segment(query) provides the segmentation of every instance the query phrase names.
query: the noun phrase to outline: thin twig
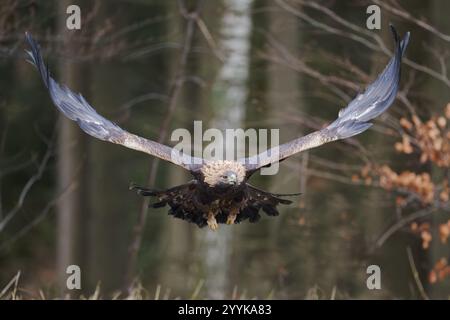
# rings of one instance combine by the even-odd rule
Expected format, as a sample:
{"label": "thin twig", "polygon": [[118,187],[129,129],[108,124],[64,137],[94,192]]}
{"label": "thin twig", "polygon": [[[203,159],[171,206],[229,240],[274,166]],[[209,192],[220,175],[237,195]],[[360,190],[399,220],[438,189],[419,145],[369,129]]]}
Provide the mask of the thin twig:
{"label": "thin twig", "polygon": [[416,19],[412,14],[408,12],[403,8],[396,8],[386,3],[386,1],[374,0],[373,2],[378,5],[382,7],[386,10],[406,20],[411,22],[428,31],[444,41],[450,42],[450,34],[445,34],[441,32],[435,27],[429,24],[422,20]]}
{"label": "thin twig", "polygon": [[[315,19],[303,11],[297,9],[282,0],[276,0],[277,4],[282,8],[320,30],[359,42],[368,48],[374,51],[380,51],[386,55],[390,56],[393,53],[387,47],[382,38],[375,33],[367,33],[367,30],[363,32],[363,29],[349,22],[343,23],[344,19],[335,14],[329,14],[331,10],[325,10],[320,5],[316,4],[310,6],[326,14],[335,21],[347,28],[351,25],[353,31],[348,31],[331,26]],[[426,74],[440,81],[448,87],[450,87],[450,80],[447,74],[435,70],[422,64],[420,64],[407,58],[403,58],[403,62],[410,67],[416,70]],[[353,32],[357,29],[365,35],[371,37],[376,43],[376,44]]]}
{"label": "thin twig", "polygon": [[0,299],[5,295],[12,286],[14,286],[14,290],[12,294],[12,299],[14,300],[15,298],[19,280],[20,278],[21,272],[20,269],[17,273],[10,281],[2,290],[0,293]]}
{"label": "thin twig", "polygon": [[40,180],[47,166],[48,162],[52,155],[53,151],[53,147],[52,143],[50,143],[45,154],[44,154],[35,174],[30,177],[27,182],[24,186],[19,196],[19,198],[15,206],[10,211],[5,214],[3,219],[0,222],[0,232],[2,232],[6,226],[22,208],[26,198],[34,184]]}
{"label": "thin twig", "polygon": [[428,207],[426,208],[418,211],[407,216],[406,216],[389,227],[382,235],[378,237],[378,239],[375,243],[375,248],[379,248],[394,234],[409,223],[414,221],[415,220],[426,216],[429,215],[439,209],[435,207]]}
{"label": "thin twig", "polygon": [[416,283],[418,289],[420,294],[424,300],[429,300],[429,298],[425,291],[422,283],[420,279],[419,274],[416,267],[412,253],[410,247],[407,247],[407,252],[408,258],[412,273]]}
{"label": "thin twig", "polygon": [[33,228],[41,222],[47,216],[50,211],[58,202],[63,196],[75,190],[78,186],[76,182],[72,179],[68,186],[67,186],[52,199],[31,222],[26,225],[11,237],[10,237],[4,242],[0,244],[0,251],[4,250],[12,245],[16,241],[22,237],[26,234]]}

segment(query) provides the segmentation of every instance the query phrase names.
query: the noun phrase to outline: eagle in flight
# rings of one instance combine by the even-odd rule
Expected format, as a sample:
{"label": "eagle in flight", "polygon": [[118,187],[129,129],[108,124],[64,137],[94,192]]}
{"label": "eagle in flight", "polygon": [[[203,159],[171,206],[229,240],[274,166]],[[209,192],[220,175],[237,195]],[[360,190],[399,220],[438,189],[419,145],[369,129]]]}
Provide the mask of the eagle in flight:
{"label": "eagle in flight", "polygon": [[409,41],[409,31],[401,41],[395,29],[391,26],[395,44],[393,56],[379,77],[343,109],[338,113],[338,118],[327,127],[291,141],[256,155],[234,161],[201,159],[181,153],[168,146],[138,136],[122,129],[117,125],[98,114],[81,94],[76,94],[67,87],[59,84],[52,78],[41,56],[39,46],[29,33],[25,34],[31,49],[28,53],[31,62],[38,70],[54,104],[65,116],[76,122],[84,132],[98,139],[122,145],[128,148],[140,151],[180,166],[189,171],[193,179],[185,184],[161,191],[136,186],[132,186],[140,195],[153,197],[158,200],[150,206],[157,208],[169,205],[169,214],[202,227],[207,225],[215,231],[220,223],[234,224],[245,220],[256,222],[260,219],[260,209],[270,216],[278,216],[277,205],[292,203],[282,197],[287,195],[270,193],[256,188],[248,183],[249,178],[261,168],[285,159],[298,153],[334,141],[351,137],[361,133],[371,127],[370,121],[385,111],[394,101],[399,87],[401,60]]}

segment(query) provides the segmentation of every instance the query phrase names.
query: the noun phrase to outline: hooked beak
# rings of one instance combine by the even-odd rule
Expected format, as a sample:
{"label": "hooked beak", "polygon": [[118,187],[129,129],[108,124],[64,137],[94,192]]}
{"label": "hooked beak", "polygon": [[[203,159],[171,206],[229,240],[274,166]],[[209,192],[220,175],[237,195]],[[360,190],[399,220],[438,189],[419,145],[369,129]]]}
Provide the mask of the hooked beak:
{"label": "hooked beak", "polygon": [[237,178],[236,174],[230,174],[227,179],[229,184],[231,184],[236,185],[237,183]]}

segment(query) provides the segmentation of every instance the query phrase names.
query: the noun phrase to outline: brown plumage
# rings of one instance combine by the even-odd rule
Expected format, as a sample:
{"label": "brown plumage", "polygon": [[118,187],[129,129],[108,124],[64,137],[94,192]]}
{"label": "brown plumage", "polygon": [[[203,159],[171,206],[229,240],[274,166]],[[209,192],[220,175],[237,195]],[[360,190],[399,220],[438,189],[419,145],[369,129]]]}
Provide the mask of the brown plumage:
{"label": "brown plumage", "polygon": [[185,184],[167,190],[157,191],[132,185],[130,188],[137,191],[141,196],[152,196],[158,201],[151,205],[154,209],[166,206],[171,207],[168,213],[176,218],[182,219],[196,224],[200,227],[209,226],[212,230],[216,230],[219,223],[234,224],[247,220],[252,223],[257,222],[260,218],[260,209],[270,216],[277,216],[279,213],[276,207],[279,204],[289,204],[293,202],[280,197],[285,196],[297,195],[295,194],[279,195],[266,192],[258,189],[246,183],[236,188],[223,186],[211,189],[206,187],[197,180],[193,180]]}
{"label": "brown plumage", "polygon": [[260,190],[248,184],[248,179],[261,168],[306,150],[317,147],[329,142],[354,136],[368,129],[371,125],[370,121],[386,110],[394,100],[399,87],[401,59],[409,41],[409,33],[400,41],[394,28],[392,28],[395,42],[394,54],[384,70],[373,83],[369,85],[365,91],[357,96],[348,106],[340,111],[337,119],[323,129],[281,145],[276,149],[272,149],[254,156],[233,161],[224,160],[216,161],[201,159],[182,154],[168,146],[131,134],[98,114],[80,94],[76,94],[66,87],[60,85],[52,78],[43,61],[38,45],[29,34],[25,35],[31,48],[30,61],[38,70],[55,106],[67,117],[77,122],[81,129],[95,138],[122,145],[128,148],[144,152],[187,169],[194,179],[186,184],[162,191],[157,191],[141,187],[131,186],[141,195],[154,197],[158,201],[151,206],[156,207],[170,206],[169,214],[196,224],[201,227],[206,225],[215,230],[219,223],[235,224],[245,220],[252,222],[258,221],[261,210],[270,216],[278,216],[277,205],[292,203],[281,197],[289,195],[274,194]]}

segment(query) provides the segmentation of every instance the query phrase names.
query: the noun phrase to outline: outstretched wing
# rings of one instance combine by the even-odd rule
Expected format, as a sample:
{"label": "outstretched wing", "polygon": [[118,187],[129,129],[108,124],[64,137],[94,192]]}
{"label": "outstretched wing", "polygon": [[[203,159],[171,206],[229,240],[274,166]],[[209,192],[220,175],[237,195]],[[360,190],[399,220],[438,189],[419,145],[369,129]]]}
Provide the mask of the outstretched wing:
{"label": "outstretched wing", "polygon": [[350,102],[348,106],[340,111],[338,117],[335,121],[325,128],[300,138],[291,141],[254,156],[239,160],[245,164],[247,170],[252,171],[289,157],[297,153],[313,148],[317,147],[329,142],[354,136],[361,133],[373,125],[369,121],[380,115],[391,105],[395,98],[398,90],[400,77],[401,65],[401,60],[409,41],[410,33],[408,32],[400,42],[398,36],[398,34],[392,25],[391,27],[395,42],[395,53],[384,70],[373,83],[368,86],[364,93],[358,94],[355,99]]}
{"label": "outstretched wing", "polygon": [[98,139],[122,145],[128,148],[140,151],[181,166],[189,170],[193,170],[202,164],[202,159],[192,157],[181,153],[177,150],[157,142],[146,139],[130,133],[122,129],[114,123],[104,118],[95,111],[84,98],[81,94],[77,94],[73,92],[65,86],[58,84],[51,76],[42,58],[39,46],[29,33],[26,33],[26,38],[32,50],[27,52],[31,59],[30,61],[38,70],[45,84],[56,107],[67,117],[72,120],[77,122],[81,129],[88,134]]}

